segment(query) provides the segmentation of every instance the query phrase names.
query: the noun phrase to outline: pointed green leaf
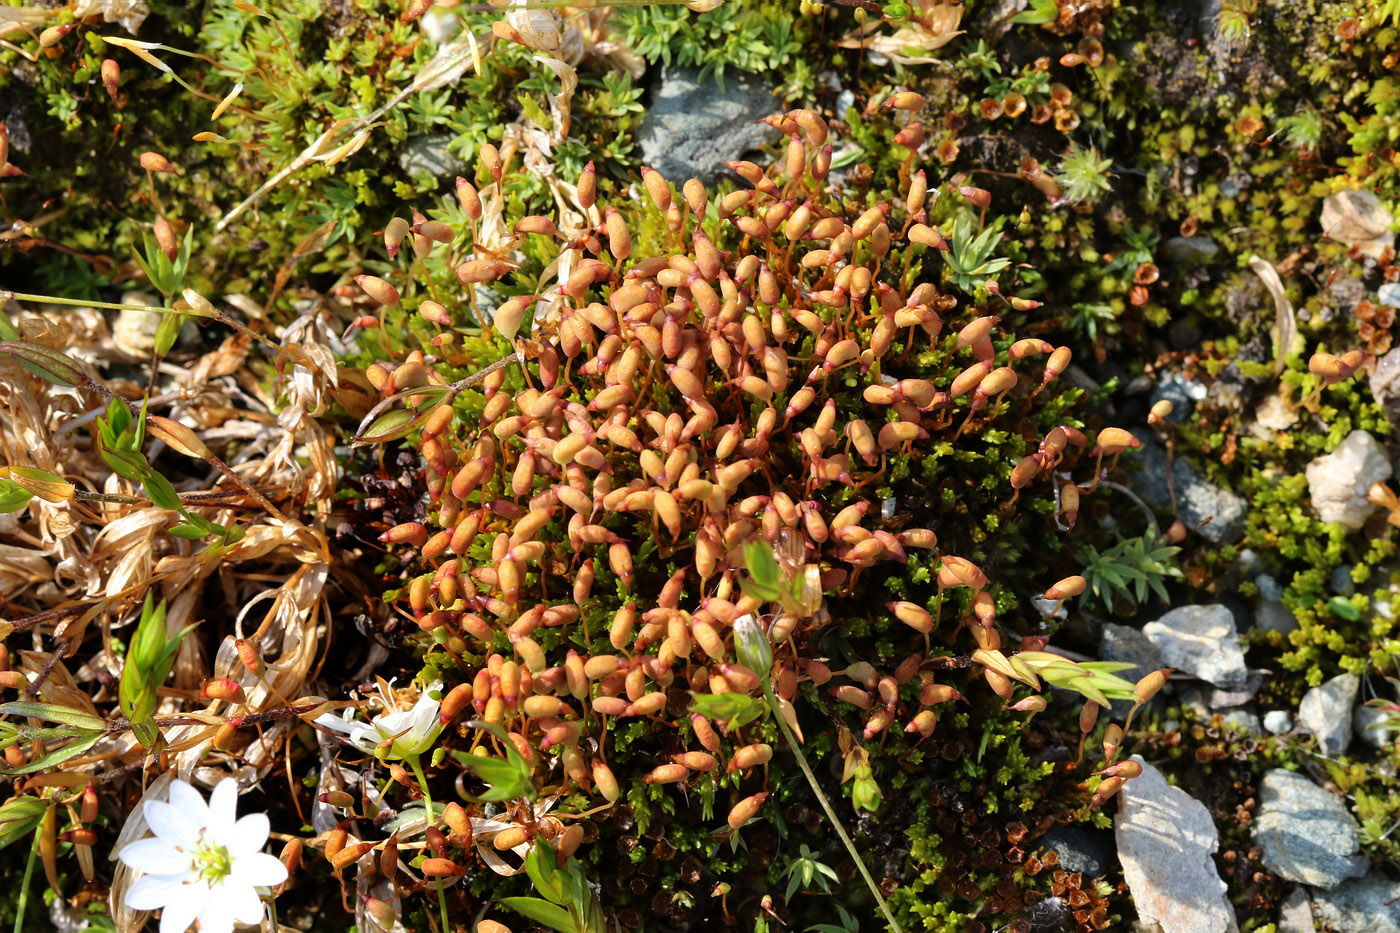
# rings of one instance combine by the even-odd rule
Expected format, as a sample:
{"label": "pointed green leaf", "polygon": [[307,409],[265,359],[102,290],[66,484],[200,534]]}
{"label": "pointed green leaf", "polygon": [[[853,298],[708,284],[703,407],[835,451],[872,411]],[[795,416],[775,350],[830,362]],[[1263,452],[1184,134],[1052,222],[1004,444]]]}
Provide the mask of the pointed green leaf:
{"label": "pointed green leaf", "polygon": [[28,701],[13,701],[0,705],[0,714],[23,716],[57,722],[87,730],[104,730],[108,724],[103,719],[88,713],[53,704]]}
{"label": "pointed green leaf", "polygon": [[529,919],[547,926],[562,933],[577,933],[577,929],[568,911],[541,898],[529,897],[508,897],[498,900],[502,905],[521,914]]}
{"label": "pointed green leaf", "polygon": [[21,775],[52,768],[82,753],[93,746],[104,733],[99,731],[86,733],[60,748],[51,751],[37,759],[17,768],[0,772],[9,775]]}

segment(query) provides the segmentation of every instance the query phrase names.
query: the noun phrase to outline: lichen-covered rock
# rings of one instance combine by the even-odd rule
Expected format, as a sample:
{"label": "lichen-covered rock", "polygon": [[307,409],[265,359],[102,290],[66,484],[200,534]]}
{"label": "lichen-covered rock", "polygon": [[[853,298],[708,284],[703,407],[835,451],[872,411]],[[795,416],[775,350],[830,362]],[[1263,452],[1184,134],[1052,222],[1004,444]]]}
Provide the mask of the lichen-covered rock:
{"label": "lichen-covered rock", "polygon": [[1359,676],[1349,673],[1344,673],[1311,690],[1304,696],[1299,709],[1299,721],[1301,726],[1315,736],[1322,751],[1328,755],[1337,755],[1342,753],[1350,743],[1352,735],[1352,710],[1360,684]]}
{"label": "lichen-covered rock", "polygon": [[1156,646],[1164,664],[1220,687],[1243,687],[1249,680],[1233,615],[1227,607],[1217,604],[1185,606],[1172,610],[1159,619],[1144,626],[1143,633]]}
{"label": "lichen-covered rock", "polygon": [[1318,458],[1308,464],[1305,471],[1312,503],[1322,521],[1335,522],[1350,530],[1358,530],[1377,507],[1365,499],[1367,492],[1373,484],[1390,478],[1392,469],[1384,449],[1369,432],[1358,430],[1352,432],[1332,453]]}
{"label": "lichen-covered rock", "polygon": [[1259,808],[1254,827],[1254,838],[1262,853],[1263,864],[1281,878],[1322,888],[1334,888],[1348,878],[1360,877],[1368,863],[1358,854],[1359,840],[1357,824],[1341,800],[1299,773],[1275,768],[1265,774],[1259,788]]}
{"label": "lichen-covered rock", "polygon": [[1367,255],[1378,259],[1385,248],[1394,243],[1394,234],[1388,230],[1395,218],[1381,203],[1378,197],[1370,190],[1350,189],[1332,194],[1323,201],[1321,223],[1324,235],[1348,246],[1357,246]]}
{"label": "lichen-covered rock", "polygon": [[1141,630],[1129,626],[1112,623],[1104,623],[1101,633],[1099,655],[1102,660],[1136,664],[1136,670],[1122,672],[1122,676],[1132,679],[1137,679],[1164,666],[1157,647]]}
{"label": "lichen-covered rock", "polygon": [[1314,892],[1313,899],[1317,919],[1325,929],[1371,933],[1400,933],[1400,889],[1400,882],[1391,881],[1378,874],[1372,873],[1363,878],[1346,881],[1329,891]]}
{"label": "lichen-covered rock", "polygon": [[1284,900],[1280,906],[1278,925],[1278,933],[1312,933],[1316,929],[1309,897],[1306,888],[1298,886]]}
{"label": "lichen-covered rock", "polygon": [[1121,805],[1113,823],[1125,879],[1142,922],[1156,923],[1164,933],[1223,933],[1237,929],[1234,913],[1225,895],[1226,886],[1219,876],[1211,856],[1218,848],[1218,832],[1206,807],[1179,788],[1169,786],[1161,772],[1135,755],[1133,759],[1143,765],[1143,773],[1125,784],[1120,792]]}
{"label": "lichen-covered rock", "polygon": [[1113,842],[1106,832],[1082,824],[1055,826],[1038,841],[1045,849],[1056,851],[1059,867],[1068,872],[1079,872],[1090,879],[1108,874],[1113,853]]}
{"label": "lichen-covered rock", "polygon": [[406,141],[398,156],[398,164],[409,175],[427,175],[438,180],[468,172],[468,164],[448,149],[454,137],[450,134],[415,136]]}
{"label": "lichen-covered rock", "polygon": [[1369,377],[1370,388],[1375,399],[1392,423],[1400,423],[1400,349],[1393,349],[1379,358]]}
{"label": "lichen-covered rock", "polygon": [[718,176],[720,161],[741,159],[778,137],[778,131],[757,121],[773,112],[775,104],[769,89],[752,78],[726,70],[723,88],[712,78],[701,81],[698,70],[676,66],[663,67],[652,87],[651,106],[639,129],[638,138],[644,162],[678,185],[693,176],[708,184]]}

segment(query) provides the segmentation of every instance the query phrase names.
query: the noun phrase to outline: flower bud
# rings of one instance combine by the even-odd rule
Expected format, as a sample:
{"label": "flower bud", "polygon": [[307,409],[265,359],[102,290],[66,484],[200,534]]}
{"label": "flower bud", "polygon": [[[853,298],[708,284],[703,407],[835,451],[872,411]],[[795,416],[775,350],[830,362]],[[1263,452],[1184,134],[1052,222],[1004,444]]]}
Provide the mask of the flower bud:
{"label": "flower bud", "polygon": [[81,365],[67,354],[24,341],[0,341],[0,353],[7,353],[13,356],[28,370],[39,377],[57,385],[68,387],[77,387],[88,383],[89,379]]}
{"label": "flower bud", "polygon": [[170,418],[151,414],[147,419],[147,429],[150,435],[180,453],[195,459],[207,460],[212,456],[211,452],[199,438],[192,429]]}
{"label": "flower bud", "polygon": [[60,503],[70,499],[76,494],[76,487],[55,474],[36,468],[20,466],[9,468],[10,478],[28,493],[47,502]]}

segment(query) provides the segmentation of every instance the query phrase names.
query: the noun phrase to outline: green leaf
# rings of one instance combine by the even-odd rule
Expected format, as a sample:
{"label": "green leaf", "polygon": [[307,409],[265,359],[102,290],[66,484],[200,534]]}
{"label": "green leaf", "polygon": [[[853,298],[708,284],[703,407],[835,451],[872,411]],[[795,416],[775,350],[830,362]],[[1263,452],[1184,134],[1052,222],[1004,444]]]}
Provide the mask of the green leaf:
{"label": "green leaf", "polygon": [[44,816],[48,809],[48,804],[38,798],[27,796],[14,797],[0,807],[0,849],[5,847],[30,833]]}
{"label": "green leaf", "polygon": [[478,720],[471,720],[469,726],[483,729],[495,736],[506,750],[507,756],[504,760],[459,751],[452,753],[458,762],[490,787],[486,793],[479,795],[476,799],[483,802],[502,801],[522,797],[533,799],[536,793],[531,780],[531,769],[500,726]]}
{"label": "green leaf", "polygon": [[740,663],[754,671],[763,682],[765,693],[768,689],[768,680],[773,660],[772,647],[767,634],[750,613],[735,620],[733,624],[736,651]]}
{"label": "green leaf", "polygon": [[540,898],[528,897],[508,897],[498,900],[502,905],[521,914],[527,918],[564,933],[576,933],[577,928],[570,914],[561,907]]}
{"label": "green leaf", "polygon": [[157,355],[164,356],[170,352],[179,336],[186,319],[183,314],[164,314],[157,328],[154,343],[154,350]]}
{"label": "green leaf", "polygon": [[525,859],[525,865],[528,874],[537,891],[544,895],[550,902],[561,906],[565,905],[567,894],[565,879],[557,870],[555,849],[545,840],[540,837]]}
{"label": "green leaf", "polygon": [[161,508],[173,511],[180,511],[182,507],[182,501],[171,483],[164,476],[147,466],[146,472],[142,477],[142,481],[148,496],[155,505]]}
{"label": "green leaf", "polygon": [[52,704],[28,701],[14,701],[0,704],[0,714],[23,716],[61,723],[86,730],[104,730],[108,724],[102,719],[93,715],[66,707]]}
{"label": "green leaf", "polygon": [[9,513],[21,511],[27,506],[33,498],[32,494],[10,479],[0,478],[0,513]]}
{"label": "green leaf", "polygon": [[84,734],[70,743],[48,753],[18,768],[0,772],[9,775],[22,775],[51,768],[80,754],[93,746],[106,730]]}
{"label": "green leaf", "polygon": [[692,692],[692,710],[709,719],[726,723],[729,730],[739,728],[757,719],[767,711],[767,703],[757,698],[744,694],[733,692],[722,694],[701,694]]}
{"label": "green leaf", "polygon": [[781,581],[780,569],[769,545],[764,542],[750,541],[745,548],[745,560],[746,568],[754,582],[758,585],[772,590],[776,593],[779,589]]}
{"label": "green leaf", "polygon": [[426,419],[426,415],[420,415],[409,409],[395,409],[381,415],[375,421],[353,438],[352,446],[360,446],[388,442],[404,438],[420,426]]}
{"label": "green leaf", "polygon": [[1361,610],[1344,597],[1334,596],[1329,600],[1328,607],[1332,613],[1347,621],[1358,621],[1361,617]]}

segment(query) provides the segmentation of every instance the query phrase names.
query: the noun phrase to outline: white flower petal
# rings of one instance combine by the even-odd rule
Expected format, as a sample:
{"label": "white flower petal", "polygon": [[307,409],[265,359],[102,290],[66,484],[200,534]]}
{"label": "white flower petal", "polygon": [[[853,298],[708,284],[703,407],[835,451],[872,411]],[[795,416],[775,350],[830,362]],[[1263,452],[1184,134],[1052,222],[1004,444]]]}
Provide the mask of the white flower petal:
{"label": "white flower petal", "polygon": [[236,859],[259,852],[267,842],[270,829],[269,817],[261,813],[247,814],[238,820],[234,825],[227,841],[230,850]]}
{"label": "white flower petal", "polygon": [[263,916],[264,910],[262,902],[254,888],[240,882],[236,884],[231,876],[222,886],[221,907],[224,912],[240,923],[247,924],[259,924]]}
{"label": "white flower petal", "polygon": [[382,738],[388,738],[396,735],[412,727],[414,721],[412,711],[401,711],[376,717],[373,722],[374,728],[378,730]]}
{"label": "white flower petal", "polygon": [[[351,732],[357,725],[350,716],[340,716],[333,713],[326,713],[314,720],[316,725],[339,732]],[[353,710],[346,710],[346,713],[353,713]]]}
{"label": "white flower petal", "polygon": [[[229,899],[214,894],[198,913],[200,933],[232,933],[235,918],[229,908]],[[161,933],[167,933],[163,928]]]}
{"label": "white flower petal", "polygon": [[257,852],[252,855],[239,856],[234,862],[234,870],[227,882],[231,884],[235,881],[247,887],[273,888],[287,880],[287,867],[275,857],[262,852]]}
{"label": "white flower petal", "polygon": [[142,808],[147,822],[155,834],[170,843],[190,848],[195,844],[203,825],[200,815],[162,801],[146,800]]}
{"label": "white flower petal", "polygon": [[146,875],[138,879],[127,889],[124,899],[124,904],[134,910],[154,910],[182,897],[182,891],[191,876],[180,873],[180,875]]}
{"label": "white flower petal", "polygon": [[186,782],[177,780],[171,783],[168,795],[168,800],[171,807],[177,810],[194,821],[198,827],[208,826],[209,809],[202,794]]}
{"label": "white flower petal", "polygon": [[184,873],[191,868],[193,860],[190,852],[181,850],[169,841],[156,837],[149,837],[127,845],[119,853],[119,859],[130,868],[151,875],[176,875]]}
{"label": "white flower petal", "polygon": [[185,886],[183,890],[165,905],[160,924],[160,933],[185,933],[208,901],[209,889],[205,884],[193,883]]}
{"label": "white flower petal", "polygon": [[236,818],[238,791],[237,781],[232,778],[225,778],[218,783],[211,794],[208,806],[208,822],[209,838],[226,845],[233,837]]}
{"label": "white flower petal", "polygon": [[243,855],[235,860],[229,883],[236,881],[239,885],[263,887],[273,887],[287,880],[288,876],[287,869],[280,860],[270,854],[256,853],[249,855]]}

